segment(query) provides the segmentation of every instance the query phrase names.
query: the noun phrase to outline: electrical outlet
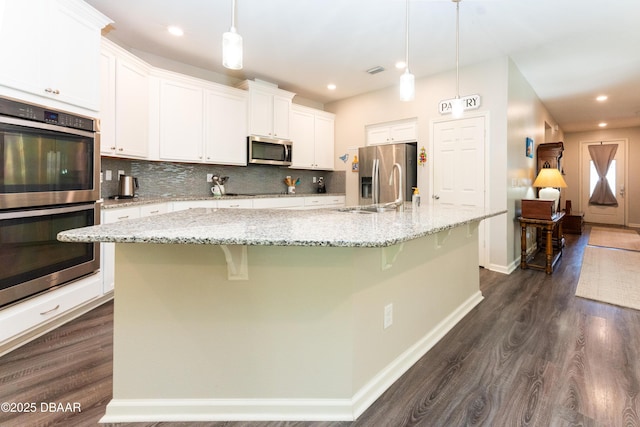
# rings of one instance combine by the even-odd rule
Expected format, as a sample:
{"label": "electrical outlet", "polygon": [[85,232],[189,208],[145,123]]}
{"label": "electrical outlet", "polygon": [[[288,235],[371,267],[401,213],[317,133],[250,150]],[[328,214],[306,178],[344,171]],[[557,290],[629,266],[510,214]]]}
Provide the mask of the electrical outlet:
{"label": "electrical outlet", "polygon": [[118,178],[119,180],[120,176],[125,175],[125,171],[123,170],[118,170]]}
{"label": "electrical outlet", "polygon": [[112,179],[112,171],[110,170],[106,170],[105,173],[105,180],[107,181],[111,181]]}
{"label": "electrical outlet", "polygon": [[389,304],[384,307],[384,315],[383,328],[386,329],[390,327],[393,323],[393,304]]}
{"label": "electrical outlet", "polygon": [[213,174],[211,173],[207,173],[206,178],[206,182],[210,182],[209,183],[213,182]]}
{"label": "electrical outlet", "polygon": [[312,179],[312,183],[317,183],[317,177],[314,176]]}

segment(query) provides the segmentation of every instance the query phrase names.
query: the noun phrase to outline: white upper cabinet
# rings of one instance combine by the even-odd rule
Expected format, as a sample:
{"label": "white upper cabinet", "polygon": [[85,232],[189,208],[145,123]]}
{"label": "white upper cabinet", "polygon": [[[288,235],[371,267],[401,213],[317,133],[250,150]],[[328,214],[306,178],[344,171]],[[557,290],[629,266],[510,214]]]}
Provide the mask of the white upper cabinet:
{"label": "white upper cabinet", "polygon": [[155,69],[152,72],[152,98],[151,146],[159,144],[158,159],[184,162],[241,165],[246,165],[247,95],[245,91],[220,85],[210,82],[176,73]]}
{"label": "white upper cabinet", "polygon": [[281,139],[290,139],[291,101],[295,94],[287,91],[282,90],[273,85],[260,82],[246,80],[239,87],[249,91],[249,134]]}
{"label": "white upper cabinet", "polygon": [[412,119],[393,122],[370,125],[366,127],[366,145],[374,145],[405,142],[412,142],[417,141],[417,119]]}
{"label": "white upper cabinet", "polygon": [[202,161],[204,156],[203,149],[203,124],[204,92],[202,88],[175,80],[161,79],[159,83],[159,131],[160,159],[179,161]]}
{"label": "white upper cabinet", "polygon": [[335,116],[331,113],[296,105],[293,104],[291,118],[291,139],[293,143],[292,168],[333,170],[334,166],[334,128]]}
{"label": "white upper cabinet", "polygon": [[[2,61],[0,68],[0,86],[4,87],[3,93],[30,101],[64,109],[59,103],[67,104],[91,111],[98,111],[100,106],[100,30],[111,21],[81,0],[34,0],[28,1],[0,0],[0,57]],[[31,97],[26,94],[36,95]]]}
{"label": "white upper cabinet", "polygon": [[134,158],[147,158],[149,146],[149,66],[145,63],[116,45],[105,39],[102,42],[102,50],[100,57],[101,106],[100,110],[101,130],[101,154],[111,156]]}
{"label": "white upper cabinet", "polygon": [[205,142],[205,161],[210,163],[247,166],[247,96],[245,91],[229,88],[219,88],[215,90],[205,90],[205,128],[204,132]]}

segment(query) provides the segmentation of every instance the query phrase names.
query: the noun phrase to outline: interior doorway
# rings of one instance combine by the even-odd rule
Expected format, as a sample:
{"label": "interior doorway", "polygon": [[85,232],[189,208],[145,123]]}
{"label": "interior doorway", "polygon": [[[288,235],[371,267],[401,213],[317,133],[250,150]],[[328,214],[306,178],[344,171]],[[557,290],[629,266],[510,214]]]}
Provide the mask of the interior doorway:
{"label": "interior doorway", "polygon": [[[432,130],[433,151],[432,174],[432,196],[434,204],[446,204],[454,206],[466,206],[485,207],[486,203],[485,168],[486,116],[477,116],[463,119],[434,122]],[[485,266],[488,261],[489,246],[486,242],[486,221],[481,221],[479,228],[479,266]]]}
{"label": "interior doorway", "polygon": [[[628,140],[624,139],[603,141],[581,141],[580,146],[580,206],[585,215],[586,222],[626,226],[626,212],[625,193],[627,178],[627,167],[626,163]],[[598,161],[595,157],[594,149],[603,148],[609,158]],[[601,200],[596,200],[599,193],[602,193]]]}

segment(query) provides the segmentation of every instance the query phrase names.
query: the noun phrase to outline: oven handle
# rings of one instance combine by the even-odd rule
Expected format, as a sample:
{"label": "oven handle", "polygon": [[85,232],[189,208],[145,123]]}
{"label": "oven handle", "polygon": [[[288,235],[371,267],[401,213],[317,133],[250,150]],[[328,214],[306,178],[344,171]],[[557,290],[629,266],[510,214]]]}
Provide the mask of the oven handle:
{"label": "oven handle", "polygon": [[69,206],[64,206],[52,208],[48,208],[29,210],[23,210],[0,213],[0,220],[25,218],[32,217],[37,217],[49,215],[83,211],[97,208],[97,203],[86,204]]}
{"label": "oven handle", "polygon": [[56,125],[21,119],[12,117],[4,116],[0,116],[0,124],[7,124],[20,126],[24,127],[41,129],[46,130],[54,131],[56,132],[70,134],[92,138],[95,138],[95,133],[87,131]]}

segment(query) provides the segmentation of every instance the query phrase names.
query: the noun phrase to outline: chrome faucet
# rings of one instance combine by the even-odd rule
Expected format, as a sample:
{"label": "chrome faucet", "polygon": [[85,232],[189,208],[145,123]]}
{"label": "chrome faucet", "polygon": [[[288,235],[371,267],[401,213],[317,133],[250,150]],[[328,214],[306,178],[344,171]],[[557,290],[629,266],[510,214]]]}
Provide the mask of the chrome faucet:
{"label": "chrome faucet", "polygon": [[395,201],[387,203],[383,206],[388,207],[395,207],[396,211],[400,212],[404,211],[403,187],[402,174],[402,167],[398,162],[393,164],[392,172],[389,178],[389,185],[393,185],[395,180],[395,174],[396,168],[398,172],[397,193],[397,197]]}

